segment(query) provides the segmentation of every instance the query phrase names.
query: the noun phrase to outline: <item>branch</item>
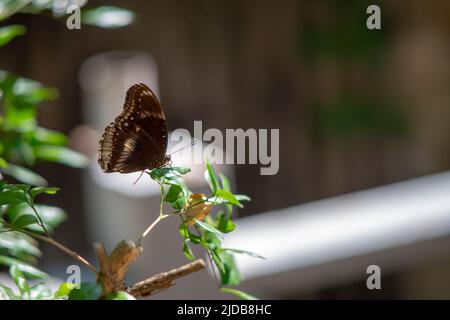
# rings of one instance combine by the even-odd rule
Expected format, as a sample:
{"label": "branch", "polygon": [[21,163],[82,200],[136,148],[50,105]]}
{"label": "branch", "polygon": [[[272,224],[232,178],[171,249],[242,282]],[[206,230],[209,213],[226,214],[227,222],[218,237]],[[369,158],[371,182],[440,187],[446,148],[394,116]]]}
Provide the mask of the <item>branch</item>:
{"label": "branch", "polygon": [[136,260],[136,258],[142,253],[142,248],[137,246],[131,241],[122,240],[108,257],[103,246],[99,243],[95,244],[95,249],[99,260],[100,270],[97,276],[97,282],[103,285],[104,296],[110,293],[120,291],[125,289],[124,280],[126,274],[128,270],[129,265]]}
{"label": "branch", "polygon": [[29,232],[25,230],[17,230],[19,231],[33,237],[51,244],[64,252],[79,261],[85,265],[95,273],[97,273],[97,271],[95,267],[84,258],[77,253],[71,250],[60,243],[56,241],[49,237],[39,235],[32,232]]}
{"label": "branch", "polygon": [[126,289],[127,292],[135,297],[142,297],[154,294],[160,291],[168,288],[175,284],[176,279],[190,274],[205,268],[205,264],[203,259],[199,259],[190,263],[175,269],[171,270],[167,272],[160,273],[145,280],[130,286]]}

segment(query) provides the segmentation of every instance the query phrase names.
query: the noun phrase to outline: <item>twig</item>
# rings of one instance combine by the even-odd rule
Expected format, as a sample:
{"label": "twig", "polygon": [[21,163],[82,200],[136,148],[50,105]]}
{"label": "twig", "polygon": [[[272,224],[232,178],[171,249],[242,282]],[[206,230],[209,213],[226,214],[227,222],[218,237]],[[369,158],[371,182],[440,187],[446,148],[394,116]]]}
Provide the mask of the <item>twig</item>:
{"label": "twig", "polygon": [[141,244],[143,240],[154,227],[162,220],[169,216],[170,215],[159,215],[157,219],[150,225],[147,228],[135,243],[137,247],[141,246]]}
{"label": "twig", "polygon": [[128,287],[126,291],[135,297],[142,297],[154,294],[160,291],[168,288],[175,284],[176,279],[187,275],[205,268],[205,262],[201,258],[190,263],[175,269],[171,270],[167,272],[160,273],[145,280]]}
{"label": "twig", "polygon": [[28,202],[28,204],[34,212],[38,220],[38,223],[42,228],[47,237],[50,238],[50,235],[42,219],[36,209],[32,203]]}
{"label": "twig", "polygon": [[97,271],[95,267],[84,258],[77,253],[71,250],[60,243],[48,237],[39,235],[32,232],[29,232],[25,230],[16,230],[28,235],[51,244],[64,252],[79,261],[85,265],[95,273],[97,273]]}

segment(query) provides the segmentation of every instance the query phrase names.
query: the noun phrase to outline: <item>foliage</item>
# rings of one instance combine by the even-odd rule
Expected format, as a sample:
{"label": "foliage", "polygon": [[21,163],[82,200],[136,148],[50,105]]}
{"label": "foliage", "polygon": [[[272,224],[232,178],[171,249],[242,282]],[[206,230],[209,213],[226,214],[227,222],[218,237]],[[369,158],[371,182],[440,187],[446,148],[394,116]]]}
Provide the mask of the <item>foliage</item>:
{"label": "foliage", "polygon": [[[260,258],[263,258],[256,254],[242,250],[228,249],[222,247],[221,242],[224,234],[234,231],[235,227],[232,220],[233,206],[242,207],[242,201],[247,201],[251,199],[244,195],[236,195],[231,192],[229,180],[223,175],[218,176],[211,164],[208,161],[206,165],[205,178],[210,185],[211,195],[193,194],[186,186],[181,176],[191,171],[187,168],[171,167],[152,170],[149,175],[162,187],[162,193],[167,186],[169,189],[162,198],[164,202],[177,210],[172,213],[180,216],[181,220],[179,232],[183,240],[182,249],[187,259],[194,260],[194,255],[190,245],[199,245],[205,249],[219,272],[221,285],[238,285],[241,280],[239,272],[234,261],[233,254],[245,254]],[[214,205],[222,208],[213,218],[209,213]]]}
{"label": "foliage", "polygon": [[[31,284],[27,279],[43,279],[47,275],[34,266],[41,253],[34,238],[55,242],[51,237],[55,228],[66,219],[66,214],[61,208],[35,203],[36,198],[45,195],[55,195],[59,188],[48,187],[46,179],[30,169],[39,161],[53,162],[81,169],[88,163],[86,158],[67,147],[67,136],[62,133],[39,126],[36,118],[41,103],[57,99],[58,93],[57,89],[46,87],[36,81],[21,77],[5,70],[0,71],[0,264],[9,266],[9,273],[17,288],[0,284],[0,299],[22,300],[43,299],[97,300],[101,298],[108,300],[131,300],[135,298],[125,292],[115,292],[102,298],[103,288],[98,283],[83,283],[78,287],[70,283],[62,283],[54,294],[44,283]],[[172,215],[180,218],[179,232],[182,237],[182,249],[187,259],[192,260],[194,256],[191,246],[197,245],[205,249],[220,275],[221,286],[240,284],[240,275],[233,258],[233,254],[245,254],[259,258],[263,257],[250,252],[222,247],[221,242],[224,234],[234,231],[235,226],[232,220],[233,207],[243,207],[242,202],[249,201],[250,197],[232,193],[228,179],[223,174],[217,175],[211,164],[206,164],[205,178],[211,188],[211,195],[196,194],[189,190],[182,176],[190,172],[190,168],[174,167],[163,167],[148,172],[149,176],[161,186],[161,199],[159,216],[156,223]],[[50,11],[56,18],[65,15],[69,2],[20,0],[5,0],[0,3],[0,23],[17,12],[32,14]],[[133,21],[134,16],[132,12],[116,7],[102,7],[85,11],[81,14],[83,23],[109,28],[125,26]],[[15,38],[26,33],[26,26],[18,25],[0,26],[0,46],[6,45]],[[230,293],[244,299],[255,298],[236,289],[222,288],[223,292]],[[174,211],[168,214],[163,213],[164,204],[169,205]],[[3,176],[16,179],[20,183],[8,183]],[[215,215],[211,214],[213,207],[222,208]],[[144,233],[139,242],[145,237]]]}

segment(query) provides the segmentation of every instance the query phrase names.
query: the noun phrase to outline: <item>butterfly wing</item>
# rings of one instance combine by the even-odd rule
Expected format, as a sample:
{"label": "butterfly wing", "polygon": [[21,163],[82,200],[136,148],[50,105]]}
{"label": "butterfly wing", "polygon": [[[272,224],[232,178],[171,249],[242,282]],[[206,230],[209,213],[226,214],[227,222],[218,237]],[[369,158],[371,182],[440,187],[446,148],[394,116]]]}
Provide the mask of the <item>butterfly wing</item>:
{"label": "butterfly wing", "polygon": [[112,123],[107,126],[100,142],[98,162],[104,172],[115,172],[128,173],[148,169],[152,169],[163,165],[166,160],[167,138],[167,125],[164,113],[161,106],[154,93],[144,84],[134,84],[127,92],[123,110],[121,114]]}

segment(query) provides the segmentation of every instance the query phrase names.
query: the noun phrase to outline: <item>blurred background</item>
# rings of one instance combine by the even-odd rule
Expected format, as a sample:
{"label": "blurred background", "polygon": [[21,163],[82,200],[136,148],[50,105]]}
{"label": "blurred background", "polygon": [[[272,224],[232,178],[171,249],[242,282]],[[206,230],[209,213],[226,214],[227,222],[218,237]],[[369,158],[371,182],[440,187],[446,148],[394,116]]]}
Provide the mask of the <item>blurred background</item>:
{"label": "blurred background", "polygon": [[[92,156],[92,165],[85,171],[41,162],[35,170],[47,178],[50,185],[61,187],[61,193],[51,201],[68,211],[69,219],[56,231],[55,238],[86,255],[94,258],[92,243],[100,240],[110,249],[123,238],[136,238],[143,226],[152,221],[157,202],[154,197],[157,192],[143,182],[131,187],[133,179],[101,174],[95,160],[98,140],[104,128],[122,108],[125,91],[133,83],[143,81],[155,89],[164,107],[170,130],[185,128],[192,132],[194,120],[203,120],[203,128],[280,129],[280,170],[275,176],[261,176],[259,165],[227,165],[222,169],[232,175],[236,192],[250,195],[253,200],[238,212],[237,231],[228,241],[234,247],[255,251],[268,258],[263,261],[238,260],[245,279],[241,287],[257,297],[281,299],[389,299],[450,299],[450,174],[450,91],[450,3],[446,1],[292,1],[147,1],[91,0],[88,5],[115,5],[134,11],[134,21],[124,28],[107,30],[85,25],[79,30],[67,30],[64,19],[56,20],[46,15],[15,15],[10,20],[27,26],[28,33],[2,49],[0,56],[2,68],[57,88],[60,93],[59,99],[40,108],[39,121],[45,127],[66,132],[71,138],[72,147]],[[146,242],[146,250],[128,280],[138,280],[184,263],[177,223],[164,222]],[[179,280],[176,286],[152,298],[205,298],[226,299],[218,291],[212,275],[206,271]],[[40,262],[43,269],[64,279],[66,266],[74,262],[55,249],[44,245],[44,257]],[[366,7],[375,3],[381,7],[381,30],[368,30]],[[368,290],[366,267],[377,264],[381,269],[381,290]]]}

